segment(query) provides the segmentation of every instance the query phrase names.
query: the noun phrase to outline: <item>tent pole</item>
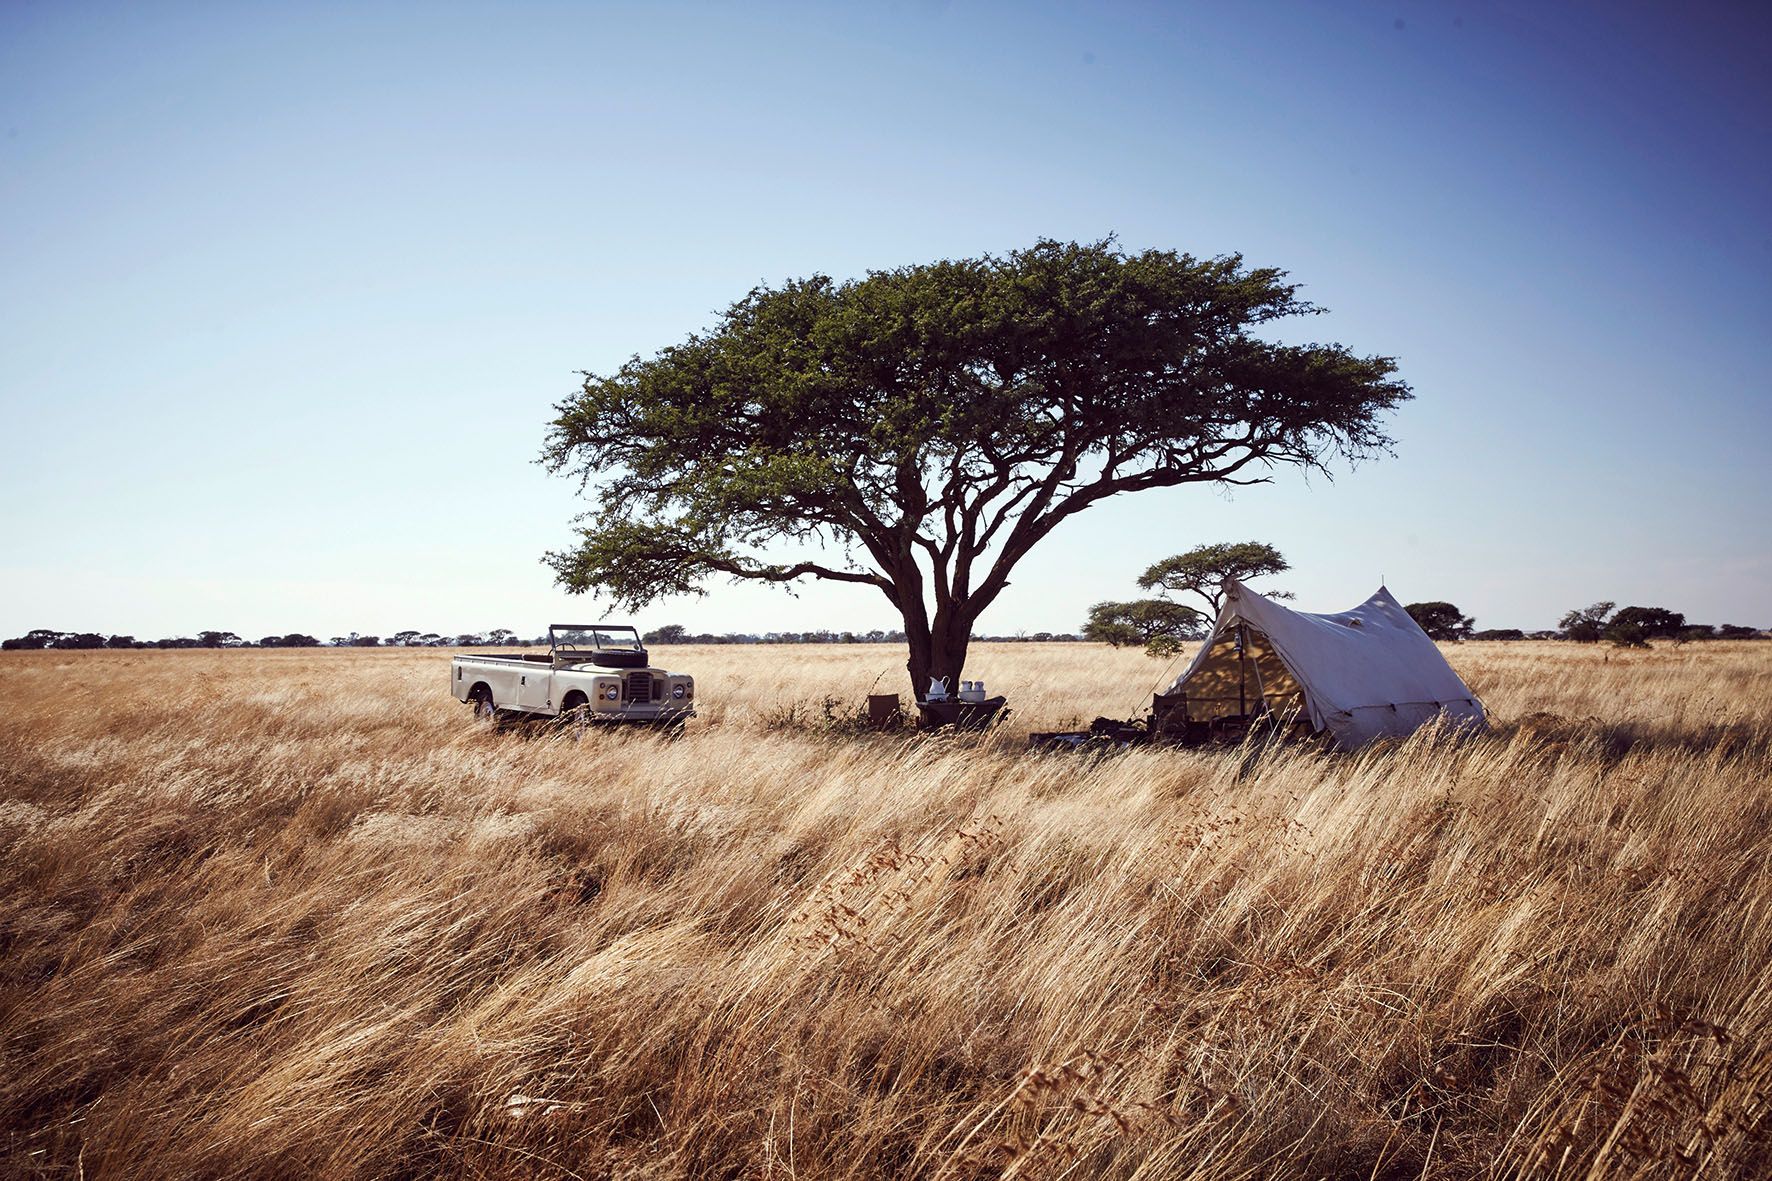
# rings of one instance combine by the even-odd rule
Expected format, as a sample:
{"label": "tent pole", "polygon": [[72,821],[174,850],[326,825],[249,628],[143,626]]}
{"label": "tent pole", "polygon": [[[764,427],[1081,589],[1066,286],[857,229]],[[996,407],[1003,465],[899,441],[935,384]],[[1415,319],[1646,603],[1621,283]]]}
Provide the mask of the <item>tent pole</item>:
{"label": "tent pole", "polygon": [[1238,629],[1239,675],[1239,716],[1247,716],[1246,695],[1247,661],[1247,652],[1246,627],[1239,622]]}

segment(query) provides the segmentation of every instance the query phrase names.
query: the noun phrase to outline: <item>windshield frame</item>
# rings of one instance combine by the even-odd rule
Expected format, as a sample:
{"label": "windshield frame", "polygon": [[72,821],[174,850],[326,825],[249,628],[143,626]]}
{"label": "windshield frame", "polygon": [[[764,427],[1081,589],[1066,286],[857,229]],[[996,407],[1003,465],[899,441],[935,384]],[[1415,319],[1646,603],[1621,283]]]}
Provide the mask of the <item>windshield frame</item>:
{"label": "windshield frame", "polygon": [[645,652],[644,642],[637,629],[631,625],[599,623],[595,624],[550,624],[548,632],[550,650],[558,651],[608,651]]}

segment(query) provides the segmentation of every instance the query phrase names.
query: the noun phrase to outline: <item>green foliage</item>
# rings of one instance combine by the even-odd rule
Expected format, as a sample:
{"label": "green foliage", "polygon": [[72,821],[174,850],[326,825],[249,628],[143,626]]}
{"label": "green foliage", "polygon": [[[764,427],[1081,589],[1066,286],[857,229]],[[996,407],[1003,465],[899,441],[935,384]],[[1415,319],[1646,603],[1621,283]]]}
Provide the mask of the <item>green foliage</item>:
{"label": "green foliage", "polygon": [[1504,628],[1506,629],[1488,629],[1474,632],[1467,638],[1478,641],[1497,641],[1520,640],[1525,639],[1525,633],[1520,629]]}
{"label": "green foliage", "polygon": [[601,592],[627,610],[669,596],[701,592],[712,575],[785,584],[809,577],[876,587],[904,617],[913,675],[958,675],[973,621],[1000,595],[1019,559],[1063,521],[1110,496],[1165,486],[1264,483],[1278,466],[1317,469],[1387,451],[1379,417],[1411,396],[1388,357],[1361,357],[1336,344],[1273,344],[1269,324],[1318,312],[1278,270],[1157,250],[1127,255],[1110,240],[1089,244],[1043,241],[1024,251],[877,271],[845,283],[821,275],[754,290],[726,311],[714,328],[606,375],[586,374],[580,392],[558,405],[542,460],[550,470],[576,476],[592,502],[573,545],[546,557],[569,592]]}
{"label": "green foliage", "polygon": [[1660,608],[1629,606],[1619,610],[1606,624],[1604,638],[1621,647],[1648,647],[1650,640],[1658,638],[1674,639],[1680,637],[1686,625],[1683,614]]}
{"label": "green foliage", "polygon": [[1630,606],[1613,613],[1613,601],[1602,601],[1584,609],[1569,612],[1562,619],[1559,626],[1565,638],[1581,642],[1609,641],[1620,647],[1647,647],[1652,639],[1663,638],[1680,642],[1701,637],[1688,628],[1683,614],[1662,608]]}
{"label": "green foliage", "polygon": [[[1138,580],[1138,586],[1145,590],[1159,589],[1167,594],[1193,594],[1206,601],[1215,618],[1223,603],[1222,583],[1231,578],[1243,582],[1262,576],[1281,573],[1289,569],[1289,564],[1274,546],[1250,540],[1242,543],[1222,543],[1203,545],[1153,564]],[[1263,592],[1270,598],[1291,598],[1290,592]]]}
{"label": "green foliage", "polygon": [[1437,641],[1459,641],[1469,637],[1474,626],[1474,619],[1466,616],[1452,603],[1441,601],[1432,601],[1405,605],[1405,610],[1429,637]]}
{"label": "green foliage", "polygon": [[265,648],[283,647],[287,648],[302,647],[316,647],[320,645],[320,641],[315,637],[301,633],[289,633],[282,636],[267,636],[261,639],[258,646]]}
{"label": "green foliage", "polygon": [[1211,621],[1196,609],[1161,599],[1146,599],[1127,602],[1101,602],[1092,606],[1082,632],[1084,639],[1111,644],[1115,647],[1142,645],[1151,656],[1168,656],[1180,651],[1186,642],[1203,636]]}
{"label": "green foliage", "polygon": [[24,636],[9,638],[0,643],[0,650],[36,650],[67,646],[69,638],[76,633],[65,633],[50,629],[31,629]]}
{"label": "green foliage", "polygon": [[1565,639],[1586,643],[1596,642],[1602,638],[1606,630],[1608,618],[1616,604],[1612,601],[1601,601],[1583,609],[1571,610],[1559,622],[1559,628]]}

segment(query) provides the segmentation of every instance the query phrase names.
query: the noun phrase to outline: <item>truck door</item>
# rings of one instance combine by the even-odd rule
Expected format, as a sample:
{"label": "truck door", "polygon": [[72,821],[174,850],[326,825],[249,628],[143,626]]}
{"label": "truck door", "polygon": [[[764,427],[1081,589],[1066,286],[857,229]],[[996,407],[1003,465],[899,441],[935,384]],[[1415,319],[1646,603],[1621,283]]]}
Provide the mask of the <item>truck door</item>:
{"label": "truck door", "polygon": [[527,711],[548,713],[557,712],[551,694],[552,680],[552,670],[548,664],[526,662],[527,666],[520,671],[517,692],[517,708]]}

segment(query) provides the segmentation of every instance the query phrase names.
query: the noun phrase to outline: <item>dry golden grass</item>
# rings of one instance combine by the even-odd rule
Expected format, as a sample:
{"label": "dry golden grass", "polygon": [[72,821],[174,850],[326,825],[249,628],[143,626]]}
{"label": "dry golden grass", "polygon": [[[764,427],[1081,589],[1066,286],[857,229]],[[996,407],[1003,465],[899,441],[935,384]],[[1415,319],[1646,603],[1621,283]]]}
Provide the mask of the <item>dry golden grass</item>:
{"label": "dry golden grass", "polygon": [[899,689],[898,658],[885,648],[676,649],[665,663],[697,674],[705,714],[683,738],[489,731],[447,697],[447,655],[431,652],[32,653],[0,657],[0,1102],[4,1169],[22,1176],[1112,1177],[1749,1176],[1772,1172],[1772,645],[1712,643],[1638,653],[1530,643],[1460,646],[1449,653],[1501,723],[1491,737],[1462,742],[1431,734],[1362,754],[1143,751],[1102,760],[1022,754],[1019,733],[1139,708],[1160,669],[1139,655],[1079,646],[985,646],[968,669],[1022,707],[1006,731],[979,739],[873,739],[824,728],[826,696],[852,709],[873,684]]}

